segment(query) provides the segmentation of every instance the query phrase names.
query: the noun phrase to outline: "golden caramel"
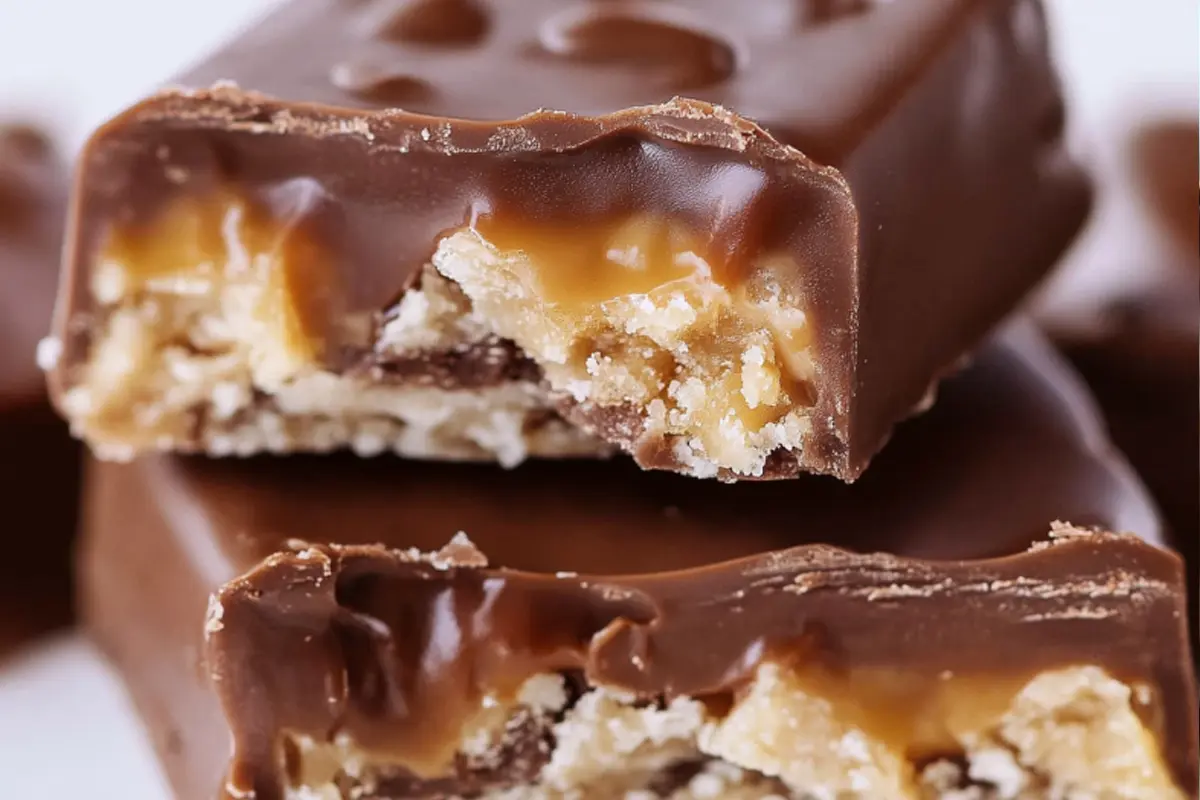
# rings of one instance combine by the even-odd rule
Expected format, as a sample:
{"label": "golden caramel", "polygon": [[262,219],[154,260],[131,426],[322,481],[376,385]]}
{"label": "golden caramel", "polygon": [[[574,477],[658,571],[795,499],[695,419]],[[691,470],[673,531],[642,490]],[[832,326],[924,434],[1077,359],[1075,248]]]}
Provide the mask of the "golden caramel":
{"label": "golden caramel", "polygon": [[847,674],[837,674],[821,668],[812,667],[792,673],[797,686],[805,693],[830,701],[839,719],[911,761],[919,762],[931,757],[960,750],[962,739],[975,732],[985,731],[995,726],[1032,675],[931,675],[880,669],[854,670]]}
{"label": "golden caramel", "polygon": [[812,333],[804,308],[797,267],[789,257],[776,254],[745,264],[721,255],[696,232],[678,220],[641,214],[620,219],[575,226],[491,215],[475,220],[472,229],[448,236],[434,257],[434,266],[470,298],[475,312],[503,337],[513,340],[540,365],[551,386],[583,403],[639,410],[649,438],[667,438],[688,471],[705,477],[725,472],[760,475],[768,455],[778,448],[798,448],[807,430],[806,410],[813,405]]}
{"label": "golden caramel", "polygon": [[[86,436],[109,457],[124,458],[141,447],[179,446],[195,435],[194,414],[203,408],[209,420],[230,425],[252,405],[256,391],[271,392],[319,371],[337,325],[346,322],[334,263],[302,212],[274,216],[229,191],[219,191],[203,197],[182,196],[148,220],[124,224],[107,231],[88,287],[96,305],[98,322],[80,379],[62,398],[77,434]],[[236,448],[214,445],[214,449],[228,451]]]}
{"label": "golden caramel", "polygon": [[[399,767],[426,778],[451,775],[458,757],[487,755],[504,746],[505,723],[521,708],[553,728],[556,750],[539,776],[539,787],[551,797],[555,791],[597,792],[601,787],[640,788],[636,781],[674,764],[712,760],[774,779],[801,793],[820,787],[828,796],[909,800],[927,797],[924,767],[941,759],[971,763],[978,757],[987,781],[1002,781],[1013,792],[1040,774],[1052,774],[1056,785],[1080,789],[1120,787],[1130,797],[1179,798],[1156,745],[1130,703],[1134,693],[1158,702],[1143,688],[1125,686],[1095,667],[1079,666],[1024,675],[953,675],[869,669],[838,673],[811,664],[793,667],[771,662],[761,665],[743,691],[732,697],[678,698],[656,705],[619,691],[595,687],[568,707],[561,677],[543,672],[525,681],[520,691],[491,694],[471,710],[458,699],[449,720],[430,705],[410,726],[428,735],[371,747],[341,734],[324,743],[293,733],[287,734],[288,771],[296,785],[316,788],[333,781],[339,772],[369,783],[371,775]],[[1049,720],[1071,731],[1059,739]],[[1074,775],[1077,762],[1087,769]]]}
{"label": "golden caramel", "polygon": [[1123,684],[1095,666],[1073,666],[1021,676],[977,674],[966,676],[911,673],[879,669],[837,675],[809,668],[791,669],[770,663],[763,666],[720,724],[700,734],[701,749],[738,765],[778,777],[800,792],[818,785],[828,797],[909,799],[949,796],[956,785],[943,786],[949,794],[929,794],[923,767],[945,759],[967,764],[972,779],[1001,787],[1005,797],[1119,797],[1181,800],[1155,736],[1140,719],[1137,705],[1157,701],[1147,686]]}
{"label": "golden caramel", "polygon": [[[200,195],[181,195],[144,220],[122,222],[103,232],[86,288],[92,305],[85,358],[73,367],[60,401],[76,435],[86,439],[103,458],[124,460],[143,450],[170,449],[220,455],[329,450],[345,446],[364,456],[392,451],[415,457],[494,460],[511,467],[531,455],[571,456],[606,454],[613,448],[554,416],[547,391],[527,381],[490,380],[460,386],[383,380],[371,372],[347,369],[371,358],[419,361],[432,353],[462,353],[493,346],[491,331],[471,316],[469,300],[428,266],[421,272],[433,277],[377,308],[348,293],[356,266],[331,247],[318,189],[297,185],[287,198],[276,197],[270,205],[227,188]],[[395,286],[407,285],[413,264],[396,263]]]}
{"label": "golden caramel", "polygon": [[139,293],[217,296],[228,287],[245,286],[242,312],[262,328],[261,334],[272,339],[274,354],[297,366],[320,361],[338,301],[337,283],[331,257],[309,231],[303,218],[276,219],[228,192],[202,198],[183,195],[149,223],[113,230],[101,252],[95,292],[102,301],[119,285],[123,294]]}
{"label": "golden caramel", "polygon": [[[738,314],[746,317],[749,323],[769,329],[775,337],[782,359],[797,380],[811,378],[811,365],[798,357],[811,345],[811,335],[793,290],[790,309],[776,290],[774,308],[760,287],[756,298],[750,281],[756,270],[713,253],[696,233],[681,222],[641,214],[620,220],[569,226],[489,215],[478,218],[471,226],[490,244],[501,252],[520,252],[528,259],[530,283],[535,284],[540,300],[568,315],[583,317],[605,303],[639,295],[648,296],[687,284],[702,289],[707,285],[730,294]],[[729,344],[728,319],[700,334],[701,345],[718,349]],[[757,272],[785,273],[794,269],[790,262],[758,266]]]}
{"label": "golden caramel", "polygon": [[699,240],[683,225],[640,214],[620,222],[567,226],[488,216],[476,220],[473,227],[498,250],[525,252],[535,276],[541,299],[571,314],[583,314],[596,305],[628,295],[646,294],[668,283],[696,279],[697,274],[711,271],[708,262],[699,255],[702,251]]}

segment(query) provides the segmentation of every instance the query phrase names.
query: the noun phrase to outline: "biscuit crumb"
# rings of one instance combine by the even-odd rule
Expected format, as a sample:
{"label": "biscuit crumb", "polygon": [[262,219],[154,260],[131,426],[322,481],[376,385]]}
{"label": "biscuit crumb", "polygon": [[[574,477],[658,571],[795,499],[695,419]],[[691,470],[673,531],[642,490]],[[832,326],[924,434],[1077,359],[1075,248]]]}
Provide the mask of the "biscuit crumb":
{"label": "biscuit crumb", "polygon": [[[545,730],[551,744],[543,765],[529,778],[503,778],[477,796],[490,800],[826,800],[1185,800],[1162,763],[1153,737],[1131,710],[1132,689],[1096,667],[1078,667],[1042,673],[1017,690],[1001,717],[986,717],[981,727],[958,731],[960,753],[925,764],[912,763],[905,751],[851,724],[833,700],[813,694],[784,667],[764,663],[727,713],[716,715],[699,701],[681,696],[668,702],[647,700],[619,690],[592,686],[572,703],[561,675],[537,675],[525,682],[511,708],[495,702],[485,724],[465,732],[460,752],[481,764],[504,764],[503,748],[513,746],[512,730]],[[319,752],[345,760],[341,773],[368,782],[379,768],[344,740]],[[328,786],[309,785],[289,797],[356,798],[355,792],[327,795]],[[532,728],[514,727],[512,719],[540,719]]]}
{"label": "biscuit crumb", "polygon": [[[779,258],[767,259],[734,285],[723,285],[683,228],[647,217],[635,217],[616,226],[596,248],[604,254],[604,264],[542,263],[524,249],[503,250],[474,230],[459,231],[441,240],[432,265],[471,301],[473,318],[486,321],[494,334],[513,341],[539,365],[554,391],[589,409],[636,409],[644,423],[639,438],[668,440],[685,472],[708,478],[723,471],[745,476],[761,476],[769,456],[778,449],[799,450],[810,431],[813,370],[809,349],[812,333],[797,290],[789,283],[797,270]],[[531,237],[549,236],[545,231],[533,231]],[[634,449],[637,442],[615,442]]]}
{"label": "biscuit crumb", "polygon": [[[472,315],[470,303],[454,285],[426,266],[428,285],[415,285],[390,309],[347,311],[333,301],[330,258],[299,220],[270,222],[228,191],[207,199],[189,198],[167,208],[149,231],[115,232],[90,277],[89,349],[82,363],[70,365],[59,403],[75,434],[89,442],[101,458],[126,460],[143,451],[172,450],[230,456],[348,448],[363,456],[394,452],[411,457],[495,461],[511,467],[530,457],[606,456],[613,448],[564,421],[531,367]],[[61,368],[62,342],[48,337],[38,349],[43,369]],[[353,352],[350,366],[339,362]]]}

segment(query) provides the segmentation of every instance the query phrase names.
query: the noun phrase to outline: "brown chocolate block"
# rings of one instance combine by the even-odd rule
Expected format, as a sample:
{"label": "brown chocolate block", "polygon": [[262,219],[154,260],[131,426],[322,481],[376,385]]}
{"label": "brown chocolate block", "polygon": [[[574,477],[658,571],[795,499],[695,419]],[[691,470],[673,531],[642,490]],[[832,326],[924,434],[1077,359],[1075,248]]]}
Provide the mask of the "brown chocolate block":
{"label": "brown chocolate block", "polygon": [[[180,799],[209,800],[224,784],[227,797],[287,798],[844,798],[851,800],[1084,797],[1182,798],[1196,785],[1195,689],[1186,639],[1181,564],[1160,542],[1156,515],[1142,488],[1106,440],[1091,402],[1045,344],[1024,330],[986,348],[976,364],[948,382],[931,412],[905,424],[863,479],[851,487],[823,477],[725,486],[642,472],[627,462],[536,463],[510,473],[483,466],[328,457],[233,461],[164,456],[91,466],[83,577],[90,629],[126,677]],[[1104,534],[1049,522],[1065,518],[1144,536]]]}
{"label": "brown chocolate block", "polygon": [[44,132],[26,125],[0,123],[0,503],[4,516],[0,544],[0,657],[32,636],[70,620],[69,543],[75,527],[78,489],[78,448],[49,405],[35,357],[38,342],[49,330],[65,206],[66,178],[64,165]]}
{"label": "brown chocolate block", "polygon": [[1036,0],[909,0],[903,3],[691,0],[615,3],[293,0],[164,91],[100,128],[83,154],[59,328],[65,355],[52,377],[60,408],[103,458],[162,448],[220,454],[333,449],[516,463],[528,456],[598,455],[622,447],[645,466],[721,478],[786,477],[803,470],[856,479],[901,419],[930,404],[935,387],[1044,273],[1084,219],[1090,191],[1062,149],[1062,97],[1048,56],[1042,8]]}

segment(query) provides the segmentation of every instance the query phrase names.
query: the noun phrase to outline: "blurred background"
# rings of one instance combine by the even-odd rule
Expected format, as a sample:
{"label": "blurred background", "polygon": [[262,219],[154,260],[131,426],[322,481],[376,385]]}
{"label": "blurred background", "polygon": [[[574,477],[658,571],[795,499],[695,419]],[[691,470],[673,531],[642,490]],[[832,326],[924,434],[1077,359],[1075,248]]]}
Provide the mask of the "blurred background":
{"label": "blurred background", "polygon": [[[1196,548],[1197,446],[1196,321],[1200,316],[1200,248],[1196,207],[1198,99],[1200,95],[1200,3],[1190,0],[1047,0],[1070,104],[1069,130],[1076,152],[1095,174],[1099,194],[1090,225],[1033,305],[1043,323],[1054,331],[1095,384],[1127,381],[1128,372],[1104,373],[1113,364],[1107,350],[1095,359],[1090,348],[1108,334],[1099,329],[1113,322],[1153,328],[1162,296],[1182,309],[1190,339],[1177,374],[1148,388],[1132,406],[1118,402],[1108,406],[1122,446],[1131,452],[1150,481],[1173,486],[1161,499],[1187,547]],[[0,769],[5,797],[161,799],[168,796],[152,756],[115,681],[88,645],[68,629],[66,550],[60,531],[69,525],[70,503],[59,499],[55,519],[34,513],[0,522],[1,552],[16,553],[14,542],[27,538],[45,545],[44,556],[23,554],[15,569],[0,554]],[[188,3],[153,0],[0,0],[0,120],[44,124],[67,162],[94,126],[157,86],[274,3],[269,0],[210,0]],[[0,361],[34,374],[32,344],[14,331],[18,313],[45,314],[16,295],[22,284],[9,268],[0,277]],[[1175,450],[1162,458],[1161,438],[1151,441],[1145,424],[1168,413],[1180,420]],[[0,490],[28,468],[11,447],[0,450]],[[63,498],[73,492],[70,468],[56,473]],[[53,186],[41,202],[62,202]],[[1192,467],[1179,471],[1180,452]],[[1146,361],[1140,350],[1129,358]]]}

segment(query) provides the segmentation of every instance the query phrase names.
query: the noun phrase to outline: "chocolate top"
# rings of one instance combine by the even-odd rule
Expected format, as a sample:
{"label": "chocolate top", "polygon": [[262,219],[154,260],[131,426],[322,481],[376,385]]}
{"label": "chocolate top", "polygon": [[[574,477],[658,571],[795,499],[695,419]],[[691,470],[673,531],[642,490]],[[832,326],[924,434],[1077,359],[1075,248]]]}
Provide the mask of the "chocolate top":
{"label": "chocolate top", "polygon": [[[533,0],[517,3],[477,0],[418,0],[404,3],[303,0],[289,3],[235,41],[177,79],[182,86],[201,87],[231,78],[243,87],[278,97],[359,109],[394,107],[437,117],[508,121],[542,108],[594,116],[683,95],[722,105],[766,127],[778,138],[829,164],[849,153],[972,14],[987,3],[976,0],[924,0],[886,5],[854,0],[755,0],[738,4],[736,15],[725,0],[678,0],[674,2],[564,3],[559,0]],[[291,55],[284,70],[278,61],[284,41]]]}
{"label": "chocolate top", "polygon": [[21,124],[0,125],[0,401],[7,402],[40,396],[43,391],[41,376],[35,361],[36,344],[49,330],[57,273],[56,260],[60,247],[65,206],[65,168],[47,135],[36,128]]}

